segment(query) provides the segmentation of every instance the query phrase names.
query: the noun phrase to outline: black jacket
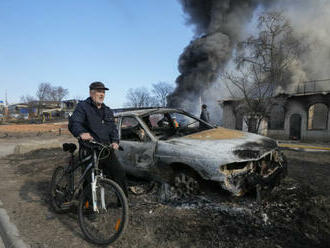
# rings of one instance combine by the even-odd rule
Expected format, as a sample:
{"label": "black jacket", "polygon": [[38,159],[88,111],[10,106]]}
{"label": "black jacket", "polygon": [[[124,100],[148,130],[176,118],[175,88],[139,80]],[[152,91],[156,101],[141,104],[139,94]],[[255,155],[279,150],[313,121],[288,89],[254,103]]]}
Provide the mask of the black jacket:
{"label": "black jacket", "polygon": [[79,103],[78,104],[69,120],[69,129],[72,134],[76,137],[83,133],[90,133],[93,138],[97,141],[102,142],[114,142],[119,143],[119,139],[118,132],[116,125],[114,121],[114,116],[112,111],[110,108],[103,104],[99,110],[90,97],[85,100]]}

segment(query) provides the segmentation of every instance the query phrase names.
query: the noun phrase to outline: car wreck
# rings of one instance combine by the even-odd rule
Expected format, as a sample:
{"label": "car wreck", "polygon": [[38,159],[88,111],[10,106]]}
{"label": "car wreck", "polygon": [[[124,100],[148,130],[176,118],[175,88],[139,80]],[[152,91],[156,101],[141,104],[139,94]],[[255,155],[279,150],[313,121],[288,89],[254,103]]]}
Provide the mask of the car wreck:
{"label": "car wreck", "polygon": [[148,180],[152,180],[170,184],[176,189],[178,195],[198,193],[200,180],[204,180],[216,182],[224,189],[236,196],[241,196],[259,186],[263,188],[270,189],[279,184],[281,179],[287,174],[287,163],[285,158],[279,150],[277,142],[272,139],[255,134],[213,126],[182,110],[165,108],[151,108],[120,112],[115,115],[123,151],[117,153],[118,158],[123,165],[129,175]]}

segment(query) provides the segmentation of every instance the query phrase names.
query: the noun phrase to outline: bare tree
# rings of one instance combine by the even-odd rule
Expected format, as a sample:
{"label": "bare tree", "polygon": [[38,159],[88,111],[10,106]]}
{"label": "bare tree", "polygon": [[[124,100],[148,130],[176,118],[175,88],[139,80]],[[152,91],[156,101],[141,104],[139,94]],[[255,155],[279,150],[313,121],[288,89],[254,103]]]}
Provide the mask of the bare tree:
{"label": "bare tree", "polygon": [[36,94],[37,98],[39,103],[38,102],[37,114],[39,117],[41,106],[43,101],[49,100],[51,93],[52,87],[50,83],[43,83],[39,84]]}
{"label": "bare tree", "polygon": [[63,88],[64,87],[59,86],[57,87],[52,87],[50,93],[49,97],[50,99],[48,100],[57,101],[62,101],[68,94],[69,93],[68,90]]}
{"label": "bare tree", "polygon": [[251,71],[255,71],[260,74],[262,81],[265,86],[264,89],[269,96],[273,96],[276,92],[279,86],[286,89],[286,85],[290,80],[290,70],[289,72],[290,65],[297,60],[299,55],[304,49],[301,42],[293,34],[293,30],[289,22],[281,12],[271,11],[272,12],[267,12],[260,16],[258,20],[258,28],[260,31],[258,35],[249,37],[246,41],[240,42],[238,45],[238,54],[235,60],[237,67],[248,66]]}
{"label": "bare tree", "polygon": [[27,104],[28,106],[28,112],[29,114],[33,114],[33,102],[36,101],[36,98],[30,95],[24,95],[26,96],[21,96],[20,98],[20,102],[23,103]]}
{"label": "bare tree", "polygon": [[67,96],[69,92],[68,91],[68,90],[60,86],[56,87],[53,86],[49,83],[40,83],[42,84],[39,84],[36,94],[38,102],[39,100],[38,107],[38,116],[40,113],[40,109],[43,101],[59,101],[63,100],[63,98]]}
{"label": "bare tree", "polygon": [[272,99],[268,95],[268,91],[267,87],[259,77],[259,72],[256,71],[257,68],[253,68],[256,70],[244,70],[240,69],[234,73],[225,73],[224,76],[226,80],[226,84],[229,91],[233,97],[239,100],[235,107],[236,114],[245,115],[249,118],[243,118],[250,132],[257,132],[263,119],[264,119],[268,116],[269,110],[272,104]]}
{"label": "bare tree", "polygon": [[154,96],[156,100],[157,98],[158,103],[157,105],[162,107],[166,107],[167,105],[167,96],[173,92],[174,91],[174,87],[170,84],[166,82],[157,82],[159,83],[155,83],[151,86],[153,87],[152,90],[153,98]]}
{"label": "bare tree", "polygon": [[151,93],[147,88],[143,87],[137,88],[133,89],[133,88],[129,89],[126,96],[127,102],[124,104],[128,107],[138,107],[136,108],[143,107],[166,107],[167,103],[167,96],[171,93],[172,93],[174,89],[173,86],[168,83],[164,82],[159,82],[154,84],[153,83]]}
{"label": "bare tree", "polygon": [[53,86],[49,83],[43,83],[39,84],[36,95],[38,100],[41,101],[60,101],[64,99],[69,93],[69,91],[61,86]]}
{"label": "bare tree", "polygon": [[24,95],[20,97],[20,102],[25,103],[29,103],[36,100],[36,98],[30,95],[25,95],[24,97]]}
{"label": "bare tree", "polygon": [[141,88],[132,89],[132,88],[128,90],[126,97],[127,101],[125,104],[128,107],[137,107],[135,108],[143,107],[147,107],[154,106],[154,105],[156,102],[156,100],[151,96],[149,90],[143,87],[139,87]]}
{"label": "bare tree", "polygon": [[51,95],[52,87],[50,83],[43,83],[39,84],[36,94],[38,100],[41,101],[45,101],[50,99]]}
{"label": "bare tree", "polygon": [[260,16],[258,20],[258,28],[260,31],[258,35],[249,37],[248,39],[238,44],[237,49],[237,55],[235,61],[237,71],[224,73],[224,78],[227,82],[227,87],[232,96],[241,99],[241,103],[237,108],[242,112],[249,116],[255,122],[247,122],[250,131],[257,132],[259,128],[261,121],[267,117],[273,100],[272,99],[276,94],[278,89],[285,88],[290,81],[290,65],[297,59],[299,54],[303,49],[300,42],[292,35],[292,29],[287,19],[279,12],[267,12]]}

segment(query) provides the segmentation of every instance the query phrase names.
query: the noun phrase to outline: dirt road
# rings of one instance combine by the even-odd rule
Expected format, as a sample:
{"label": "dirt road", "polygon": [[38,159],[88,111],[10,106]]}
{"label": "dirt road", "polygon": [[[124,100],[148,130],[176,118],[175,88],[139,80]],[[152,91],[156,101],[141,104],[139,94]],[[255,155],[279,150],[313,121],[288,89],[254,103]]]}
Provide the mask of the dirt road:
{"label": "dirt road", "polygon": [[53,136],[61,134],[69,134],[69,132],[67,128],[68,124],[66,121],[62,121],[64,122],[49,123],[39,124],[16,124],[0,125],[0,138],[22,138],[31,136],[35,137],[36,135],[46,137]]}
{"label": "dirt road", "polygon": [[[260,204],[256,203],[254,197],[248,196],[241,198],[234,198],[223,193],[213,197],[205,195],[191,199],[161,203],[157,200],[157,189],[146,195],[139,196],[129,195],[130,211],[130,221],[129,226],[122,239],[116,242],[112,247],[157,247],[161,248],[178,247],[267,247],[328,247],[330,240],[330,153],[311,153],[286,151],[289,161],[289,175],[280,187],[276,188],[269,197]],[[15,223],[23,240],[34,248],[53,247],[95,247],[84,240],[77,222],[76,213],[60,215],[53,213],[49,206],[48,187],[52,172],[56,166],[65,164],[67,157],[59,148],[49,150],[41,150],[18,156],[9,156],[1,160],[0,189],[2,202],[10,217],[11,221]]]}

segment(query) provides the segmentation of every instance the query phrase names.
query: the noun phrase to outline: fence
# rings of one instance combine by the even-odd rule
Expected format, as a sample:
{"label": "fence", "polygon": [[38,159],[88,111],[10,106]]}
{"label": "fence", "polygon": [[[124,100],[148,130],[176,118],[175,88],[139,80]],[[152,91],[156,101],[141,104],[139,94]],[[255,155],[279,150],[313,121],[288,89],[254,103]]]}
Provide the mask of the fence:
{"label": "fence", "polygon": [[313,93],[330,92],[330,79],[327,79],[323,80],[318,80],[305,82],[298,85],[297,88],[294,93],[300,94]]}

